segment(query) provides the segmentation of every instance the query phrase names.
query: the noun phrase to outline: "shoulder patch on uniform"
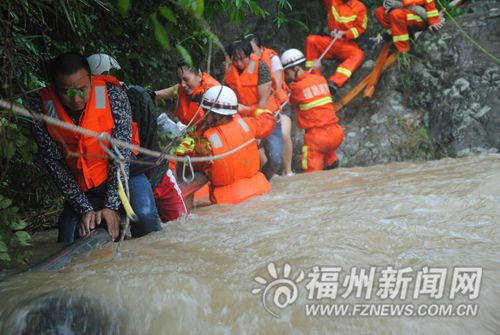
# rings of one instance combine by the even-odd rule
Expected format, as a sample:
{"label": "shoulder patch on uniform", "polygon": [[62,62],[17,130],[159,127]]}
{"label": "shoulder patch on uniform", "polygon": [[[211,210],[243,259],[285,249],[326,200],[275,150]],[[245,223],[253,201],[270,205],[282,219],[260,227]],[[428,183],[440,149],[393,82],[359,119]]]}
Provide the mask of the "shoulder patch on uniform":
{"label": "shoulder patch on uniform", "polygon": [[241,126],[245,132],[249,132],[250,131],[249,127],[246,123],[242,118],[238,118],[237,120],[238,122]]}
{"label": "shoulder patch on uniform", "polygon": [[212,144],[216,150],[222,147],[222,142],[220,138],[217,133],[211,134],[209,139]]}

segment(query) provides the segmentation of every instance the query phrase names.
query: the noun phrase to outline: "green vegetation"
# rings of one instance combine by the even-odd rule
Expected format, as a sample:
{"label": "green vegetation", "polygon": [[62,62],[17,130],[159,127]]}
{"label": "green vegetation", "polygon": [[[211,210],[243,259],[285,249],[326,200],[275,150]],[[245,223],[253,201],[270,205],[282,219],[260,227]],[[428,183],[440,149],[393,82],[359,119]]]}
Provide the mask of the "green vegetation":
{"label": "green vegetation", "polygon": [[[326,30],[326,15],[322,1],[281,0],[271,3],[265,0],[164,0],[160,1],[102,0],[5,0],[0,2],[0,41],[1,75],[0,97],[28,105],[29,96],[46,85],[47,69],[50,60],[60,53],[72,50],[88,55],[99,52],[107,53],[115,57],[124,70],[117,74],[123,81],[149,87],[163,87],[174,82],[176,62],[181,58],[190,63],[204,65],[211,54],[222,58],[222,47],[230,37],[218,36],[226,40],[220,41],[210,29],[228,21],[237,26],[244,22],[252,21],[251,29],[271,22],[277,30],[268,31],[267,39],[272,39],[279,29],[287,28],[289,46],[300,47],[307,33],[320,33]],[[37,149],[31,135],[31,121],[0,110],[0,262],[23,261],[26,255],[24,251],[29,239],[25,231],[30,233],[54,224],[62,200],[41,163],[36,157]],[[367,35],[373,36],[382,29],[370,15]],[[370,14],[383,0],[364,1]],[[73,90],[70,94],[82,94]]]}
{"label": "green vegetation", "polygon": [[[120,75],[121,79],[147,86],[161,86],[173,82],[175,65],[180,58],[198,65],[207,56],[206,51],[211,43],[220,48],[222,44],[209,29],[211,22],[218,16],[224,15],[237,25],[249,13],[257,18],[272,20],[278,25],[286,24],[286,15],[292,8],[289,1],[283,0],[277,2],[279,17],[272,17],[254,0],[239,1],[199,0],[136,1],[126,0],[5,0],[0,3],[0,57],[2,61],[0,75],[3,80],[0,89],[0,97],[27,105],[31,94],[46,85],[45,81],[48,63],[57,54],[74,49],[86,55],[103,52],[113,55],[125,70]],[[7,111],[0,111],[0,262],[25,261],[29,233],[54,223],[62,201],[55,187],[46,181],[51,179],[36,157],[37,149],[31,136],[31,121],[17,117]]]}

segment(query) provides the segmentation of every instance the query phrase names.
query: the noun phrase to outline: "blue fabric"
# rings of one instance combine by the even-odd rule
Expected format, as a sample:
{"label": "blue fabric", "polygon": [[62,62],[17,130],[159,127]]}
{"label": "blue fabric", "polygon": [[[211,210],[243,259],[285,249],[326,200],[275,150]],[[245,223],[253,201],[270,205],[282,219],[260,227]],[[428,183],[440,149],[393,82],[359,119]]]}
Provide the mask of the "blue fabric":
{"label": "blue fabric", "polygon": [[281,121],[276,124],[274,129],[272,133],[263,141],[264,149],[268,160],[266,164],[262,167],[262,172],[269,181],[274,174],[280,170],[283,163],[283,139],[282,132]]}
{"label": "blue fabric", "polygon": [[[131,224],[131,232],[133,237],[139,237],[161,229],[161,225],[152,191],[151,185],[145,175],[139,175],[129,178],[130,201],[133,208],[138,217],[138,221]],[[74,211],[70,204],[66,203],[64,208],[59,217],[58,225],[59,227],[58,242],[70,243],[79,238],[78,225],[81,219],[81,215]],[[104,208],[104,204],[106,189],[105,182],[98,187],[90,190],[85,194],[96,211]],[[119,214],[123,215],[122,210]]]}

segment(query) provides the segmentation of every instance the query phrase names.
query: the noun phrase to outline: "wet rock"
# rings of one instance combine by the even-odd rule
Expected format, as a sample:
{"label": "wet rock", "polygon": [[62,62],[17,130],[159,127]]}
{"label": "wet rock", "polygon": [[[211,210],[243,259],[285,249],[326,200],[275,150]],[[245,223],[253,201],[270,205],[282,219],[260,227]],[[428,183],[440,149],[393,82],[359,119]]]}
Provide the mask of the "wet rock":
{"label": "wet rock", "polygon": [[[413,48],[410,57],[412,66],[410,70],[399,69],[397,65],[383,75],[372,100],[366,101],[359,98],[338,113],[342,123],[348,134],[341,148],[344,166],[365,165],[409,159],[425,159],[438,158],[446,156],[461,157],[474,154],[498,151],[500,147],[500,79],[500,70],[496,63],[471,44],[452,22],[448,21],[446,27],[438,34],[424,33]],[[475,12],[457,18],[458,23],[483,46],[495,55],[500,54],[500,15],[492,15],[498,12],[485,7],[482,11],[476,8]],[[352,79],[351,87],[359,80],[355,75]],[[360,130],[367,125],[372,125],[364,132]],[[370,147],[369,152],[355,148],[365,148]]]}
{"label": "wet rock", "polygon": [[[370,165],[412,159],[434,159],[449,156],[461,156],[500,149],[500,77],[499,65],[473,45],[449,19],[444,28],[437,33],[424,32],[412,47],[409,58],[411,67],[407,68],[397,63],[382,75],[373,98],[369,100],[361,98],[362,94],[352,102],[337,113],[346,135],[344,142],[338,151],[342,166]],[[292,1],[295,12],[308,13],[307,18],[318,17],[314,22],[306,22],[311,31],[305,32],[297,24],[289,24],[278,30],[270,20],[255,21],[251,16],[244,18],[238,29],[229,28],[223,21],[218,26],[225,43],[246,33],[256,31],[264,37],[264,43],[281,52],[290,47],[295,47],[303,50],[305,37],[309,33],[324,33],[326,26],[325,13],[321,2]],[[497,57],[500,53],[500,11],[497,0],[476,1],[472,0],[462,7],[465,14],[455,19],[459,25],[476,41]],[[365,61],[348,82],[334,96],[334,100],[339,100],[361,81],[372,70],[382,45],[376,44],[373,38],[380,30],[371,14],[368,32],[357,41],[365,55]],[[303,134],[295,125],[293,133],[294,149],[294,170],[300,170],[300,157]],[[331,75],[339,63],[325,59],[323,71],[325,76]],[[260,1],[261,6],[273,16],[276,12],[275,2]]]}
{"label": "wet rock", "polygon": [[1,330],[3,334],[51,334],[55,335],[78,334],[118,334],[123,334],[127,333],[127,319],[124,311],[117,307],[107,305],[95,297],[91,297],[78,292],[66,290],[61,290],[42,295],[35,299],[26,302],[22,302],[14,308],[9,316],[9,321],[6,329]]}

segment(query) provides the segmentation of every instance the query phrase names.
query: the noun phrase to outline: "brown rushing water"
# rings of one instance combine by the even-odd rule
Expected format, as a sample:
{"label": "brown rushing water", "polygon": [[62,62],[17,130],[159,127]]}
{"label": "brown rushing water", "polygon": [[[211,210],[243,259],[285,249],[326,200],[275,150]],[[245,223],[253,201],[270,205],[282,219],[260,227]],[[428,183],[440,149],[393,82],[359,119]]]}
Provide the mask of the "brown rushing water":
{"label": "brown rushing water", "polygon": [[[462,159],[448,159],[431,162],[393,164],[363,168],[355,168],[273,179],[273,192],[236,206],[213,206],[196,210],[187,221],[169,223],[162,232],[123,243],[120,254],[112,260],[112,246],[99,250],[61,271],[49,273],[27,273],[0,283],[0,327],[2,334],[32,332],[32,324],[43,324],[48,328],[57,326],[58,333],[70,333],[71,326],[85,333],[147,334],[414,334],[500,334],[500,156],[488,155]],[[399,268],[446,267],[450,273],[454,266],[477,266],[483,268],[480,297],[472,302],[479,304],[479,314],[474,317],[305,317],[304,307],[308,302],[305,282],[299,283],[299,300],[280,311],[280,318],[273,317],[263,308],[260,295],[253,295],[250,291],[260,285],[253,280],[258,275],[270,279],[265,266],[273,261],[280,270],[286,262],[292,265],[292,272],[309,271],[315,265],[340,266],[346,274],[354,266],[384,268],[388,266]],[[381,300],[351,299],[315,302],[350,302],[373,303]],[[61,317],[67,321],[51,324],[48,315]],[[406,303],[424,303],[430,300],[406,298]],[[456,302],[470,302],[463,297]],[[446,303],[449,299],[434,301]]]}

